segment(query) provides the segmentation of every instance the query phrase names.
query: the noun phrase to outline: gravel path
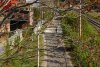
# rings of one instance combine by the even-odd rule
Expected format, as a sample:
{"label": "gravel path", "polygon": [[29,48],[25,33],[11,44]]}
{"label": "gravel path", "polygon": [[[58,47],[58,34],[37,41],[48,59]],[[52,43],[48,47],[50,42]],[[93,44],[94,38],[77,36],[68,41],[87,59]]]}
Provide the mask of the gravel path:
{"label": "gravel path", "polygon": [[44,36],[44,47],[45,51],[44,52],[45,54],[43,62],[41,66],[42,67],[73,67],[72,63],[70,59],[70,58],[69,54],[68,56],[69,52],[66,52],[64,48],[63,43],[62,43],[58,40],[61,38],[62,34],[62,29],[60,25],[60,20],[53,20],[52,25],[51,23],[45,31]]}

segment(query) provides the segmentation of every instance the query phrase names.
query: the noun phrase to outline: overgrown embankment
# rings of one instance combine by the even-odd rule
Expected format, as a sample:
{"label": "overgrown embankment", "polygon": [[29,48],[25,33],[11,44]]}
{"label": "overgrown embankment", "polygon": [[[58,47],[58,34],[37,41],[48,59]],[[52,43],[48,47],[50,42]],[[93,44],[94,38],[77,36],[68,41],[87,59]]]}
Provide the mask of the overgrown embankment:
{"label": "overgrown embankment", "polygon": [[[4,54],[0,55],[0,67],[32,67],[37,66],[37,59],[38,53],[37,55],[38,51],[37,53],[38,49],[38,45],[37,47],[38,43],[38,38],[36,33],[35,35],[32,29],[33,28],[29,28],[23,31],[23,38],[21,39],[20,37],[16,37],[15,41],[12,43],[10,42],[6,43]],[[42,50],[43,46],[43,38],[40,34],[40,40],[39,38],[40,42],[40,47]],[[41,52],[40,55],[41,57],[43,55],[43,51],[39,51]]]}
{"label": "overgrown embankment", "polygon": [[[66,13],[66,17],[62,19],[62,24],[61,24],[62,26],[64,39],[66,48],[70,48],[71,52],[72,50],[71,54],[73,58],[73,63],[74,61],[75,66],[88,67],[98,67],[100,64],[99,65],[100,61],[100,57],[99,59],[100,53],[99,55],[100,48],[99,50],[100,46],[100,41],[99,43],[100,39],[100,35],[96,30],[86,19],[82,17],[82,37],[80,40],[79,35],[79,18],[76,12],[72,11],[70,11]],[[63,12],[62,14],[64,14]]]}

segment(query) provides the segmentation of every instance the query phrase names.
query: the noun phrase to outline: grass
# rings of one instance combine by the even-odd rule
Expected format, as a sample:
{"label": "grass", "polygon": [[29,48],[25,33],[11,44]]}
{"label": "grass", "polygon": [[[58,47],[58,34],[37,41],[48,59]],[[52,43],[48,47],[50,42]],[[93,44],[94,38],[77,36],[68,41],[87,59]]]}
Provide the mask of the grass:
{"label": "grass", "polygon": [[83,39],[85,39],[85,40],[89,38],[90,36],[94,36],[98,37],[99,34],[95,28],[84,18],[82,18],[82,24],[83,30],[82,31],[83,35]]}
{"label": "grass", "polygon": [[[79,22],[76,20],[78,19],[76,14],[73,10],[72,12],[67,12],[66,17],[67,18],[62,19],[62,25],[61,23],[63,31],[63,35],[65,38],[65,45],[68,49],[70,47],[72,50],[71,54],[73,58],[73,64],[77,66],[79,66],[79,64],[83,67],[98,67],[100,64],[99,65],[100,61],[99,59],[100,54],[97,53],[100,51],[99,47],[100,49],[100,41],[99,43],[100,39],[100,36],[96,29],[84,18],[82,18],[82,38],[80,41],[78,28],[79,27],[78,24]],[[78,42],[78,43],[76,42],[77,40]]]}
{"label": "grass", "polygon": [[0,43],[4,42],[6,39],[6,37],[4,36],[0,38]]}
{"label": "grass", "polygon": [[36,22],[39,18],[40,20],[41,14],[40,9],[38,8],[34,8],[33,12],[34,10],[34,14],[33,17],[35,21],[36,19]]}
{"label": "grass", "polygon": [[97,12],[93,11],[88,13],[87,14],[93,17],[98,20],[100,20],[100,12]]}
{"label": "grass", "polygon": [[66,17],[62,19],[62,26],[64,35],[68,35],[72,37],[72,38],[76,38],[78,35],[77,30],[78,32],[78,25],[77,18],[78,16],[76,12],[72,11],[68,11],[66,14]]}
{"label": "grass", "polygon": [[43,51],[44,47],[43,35],[40,35],[40,40],[39,38],[40,42],[40,66],[42,63],[43,58],[44,60],[44,49]]}
{"label": "grass", "polygon": [[45,11],[44,16],[45,20],[51,20],[54,14],[53,15],[53,11],[52,13],[50,9]]}
{"label": "grass", "polygon": [[34,8],[34,12],[33,19],[36,21],[43,19],[44,20],[51,20],[53,16],[53,13],[51,9],[47,8],[40,8],[42,9],[41,12],[39,8]]}
{"label": "grass", "polygon": [[2,33],[0,36],[0,41],[1,43],[7,40],[7,34],[6,33]]}
{"label": "grass", "polygon": [[[37,34],[35,34],[31,31],[33,30],[29,28],[28,30],[27,28],[27,30],[23,32],[23,39],[21,42],[19,37],[16,38],[13,46],[8,46],[12,44],[7,43],[5,47],[6,51],[5,49],[4,55],[3,53],[0,57],[0,59],[5,59],[7,60],[1,61],[0,62],[0,67],[9,67],[7,66],[12,67],[32,67],[37,66],[37,52],[38,48],[37,50],[38,46],[37,47],[38,43],[38,41],[37,37],[38,39]],[[41,34],[40,36],[40,46],[42,49],[43,45],[43,38]],[[41,51],[40,53],[41,57],[43,55],[43,51]]]}

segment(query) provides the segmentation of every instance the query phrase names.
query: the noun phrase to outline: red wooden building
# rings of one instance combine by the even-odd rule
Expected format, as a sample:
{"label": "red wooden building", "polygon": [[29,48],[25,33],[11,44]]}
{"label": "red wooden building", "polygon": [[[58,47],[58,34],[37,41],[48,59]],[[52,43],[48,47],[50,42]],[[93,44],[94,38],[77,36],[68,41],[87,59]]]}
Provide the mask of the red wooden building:
{"label": "red wooden building", "polygon": [[6,10],[10,8],[11,7],[13,7],[11,6],[17,3],[17,0],[7,0],[5,1],[0,1],[0,8],[2,8],[2,10]]}

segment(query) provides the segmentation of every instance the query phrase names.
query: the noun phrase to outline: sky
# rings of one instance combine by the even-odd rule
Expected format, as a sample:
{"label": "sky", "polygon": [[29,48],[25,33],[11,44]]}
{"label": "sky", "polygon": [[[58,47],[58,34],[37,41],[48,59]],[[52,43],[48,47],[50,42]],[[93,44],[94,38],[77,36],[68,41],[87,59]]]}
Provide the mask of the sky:
{"label": "sky", "polygon": [[32,2],[36,0],[26,0],[27,3],[31,3]]}
{"label": "sky", "polygon": [[[39,3],[35,3],[34,2],[33,7],[39,7]],[[26,0],[27,3],[30,3],[35,1],[37,0]]]}

